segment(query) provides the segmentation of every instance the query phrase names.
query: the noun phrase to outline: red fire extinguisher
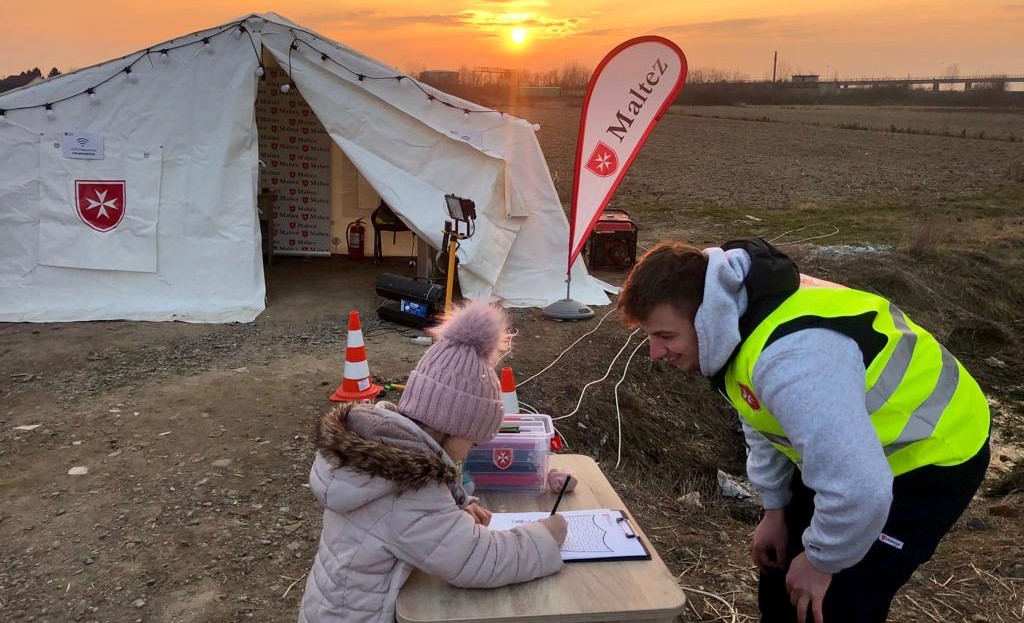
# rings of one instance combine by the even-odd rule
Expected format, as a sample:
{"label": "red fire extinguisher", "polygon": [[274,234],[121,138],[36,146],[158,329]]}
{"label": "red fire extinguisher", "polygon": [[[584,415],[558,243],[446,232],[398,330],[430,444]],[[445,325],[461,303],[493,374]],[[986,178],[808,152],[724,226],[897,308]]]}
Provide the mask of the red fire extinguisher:
{"label": "red fire extinguisher", "polygon": [[360,260],[364,258],[365,228],[362,223],[362,218],[360,218],[349,224],[346,230],[347,245],[349,258],[355,260]]}

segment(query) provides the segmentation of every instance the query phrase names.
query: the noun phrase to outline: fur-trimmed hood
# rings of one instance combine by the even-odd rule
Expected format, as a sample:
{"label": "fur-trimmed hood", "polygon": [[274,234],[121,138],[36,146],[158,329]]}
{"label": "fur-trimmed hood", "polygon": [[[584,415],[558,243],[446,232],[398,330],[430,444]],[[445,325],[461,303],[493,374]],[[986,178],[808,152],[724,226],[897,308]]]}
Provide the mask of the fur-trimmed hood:
{"label": "fur-trimmed hood", "polygon": [[314,435],[318,449],[309,480],[311,490],[324,509],[323,528],[315,559],[309,573],[298,619],[299,623],[394,623],[399,590],[416,567],[459,587],[494,587],[526,581],[558,571],[563,566],[557,543],[544,525],[536,522],[505,531],[492,531],[478,524],[464,509],[468,500],[455,478],[458,473],[447,454],[413,421],[396,412],[391,404],[340,406],[317,420]]}
{"label": "fur-trimmed hood", "polygon": [[[312,470],[321,477],[310,481],[314,492],[323,505],[338,512],[345,512],[385,495],[392,495],[420,488],[431,482],[445,482],[459,504],[466,496],[459,484],[459,471],[440,445],[415,423],[401,415],[391,403],[379,403],[373,406],[362,404],[341,404],[316,419],[312,439],[319,454]],[[323,491],[317,491],[318,482],[324,485]]]}

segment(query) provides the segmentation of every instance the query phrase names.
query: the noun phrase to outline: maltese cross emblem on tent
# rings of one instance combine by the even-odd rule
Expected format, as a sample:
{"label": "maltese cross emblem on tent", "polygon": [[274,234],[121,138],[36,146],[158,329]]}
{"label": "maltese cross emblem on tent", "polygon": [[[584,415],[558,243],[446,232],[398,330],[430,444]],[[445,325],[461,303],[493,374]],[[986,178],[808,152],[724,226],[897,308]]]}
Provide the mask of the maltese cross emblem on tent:
{"label": "maltese cross emblem on tent", "polygon": [[122,220],[125,210],[125,181],[76,180],[75,185],[76,204],[78,213],[84,223],[99,232],[106,232],[115,229]]}
{"label": "maltese cross emblem on tent", "polygon": [[615,173],[618,168],[618,161],[617,156],[614,150],[603,142],[599,141],[593,151],[586,164],[586,168],[595,174],[601,177],[607,177]]}

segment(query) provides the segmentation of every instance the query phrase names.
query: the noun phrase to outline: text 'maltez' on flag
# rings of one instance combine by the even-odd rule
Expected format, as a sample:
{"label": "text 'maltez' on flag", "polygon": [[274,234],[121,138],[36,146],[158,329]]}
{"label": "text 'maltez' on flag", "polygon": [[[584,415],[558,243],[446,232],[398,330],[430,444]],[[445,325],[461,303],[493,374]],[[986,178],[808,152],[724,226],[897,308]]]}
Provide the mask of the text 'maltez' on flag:
{"label": "text 'maltez' on flag", "polygon": [[570,250],[567,263],[570,268],[609,200],[659,118],[676,98],[686,78],[687,64],[684,54],[673,42],[658,36],[643,36],[624,42],[608,53],[598,66],[591,78],[584,98],[577,146],[570,226]]}

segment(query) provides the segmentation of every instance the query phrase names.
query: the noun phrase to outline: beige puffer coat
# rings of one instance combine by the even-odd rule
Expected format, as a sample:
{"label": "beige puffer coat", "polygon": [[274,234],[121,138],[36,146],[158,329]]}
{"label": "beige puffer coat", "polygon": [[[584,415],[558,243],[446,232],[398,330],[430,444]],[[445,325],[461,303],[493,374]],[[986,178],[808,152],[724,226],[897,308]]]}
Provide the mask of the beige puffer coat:
{"label": "beige puffer coat", "polygon": [[532,524],[509,531],[491,531],[475,522],[462,508],[470,501],[458,483],[458,470],[440,446],[411,420],[382,406],[343,405],[320,418],[314,435],[318,450],[310,475],[310,488],[324,509],[323,527],[318,551],[307,581],[298,623],[394,622],[398,592],[415,567],[461,587],[496,587],[530,580],[560,571],[562,564],[557,543],[542,524]]}

